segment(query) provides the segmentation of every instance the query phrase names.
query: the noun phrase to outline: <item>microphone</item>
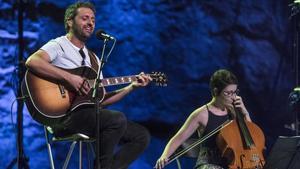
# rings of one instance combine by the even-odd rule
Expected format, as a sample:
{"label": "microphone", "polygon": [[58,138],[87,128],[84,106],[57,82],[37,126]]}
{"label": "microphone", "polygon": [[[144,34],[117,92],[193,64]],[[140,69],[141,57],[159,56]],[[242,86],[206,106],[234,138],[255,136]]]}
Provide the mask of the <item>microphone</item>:
{"label": "microphone", "polygon": [[295,1],[287,6],[291,7],[291,16],[290,14],[289,19],[291,19],[300,12],[300,0],[293,0]]}
{"label": "microphone", "polygon": [[95,34],[97,39],[104,40],[113,40],[116,39],[112,36],[106,33],[105,32],[104,30],[100,29],[98,30],[97,30]]}

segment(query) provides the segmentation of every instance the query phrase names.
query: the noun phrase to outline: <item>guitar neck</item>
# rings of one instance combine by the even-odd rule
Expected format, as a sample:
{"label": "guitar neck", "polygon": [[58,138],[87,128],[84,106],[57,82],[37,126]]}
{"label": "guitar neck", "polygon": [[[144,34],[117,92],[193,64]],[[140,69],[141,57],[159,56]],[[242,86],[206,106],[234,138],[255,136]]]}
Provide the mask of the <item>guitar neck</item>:
{"label": "guitar neck", "polygon": [[102,87],[108,86],[119,85],[123,84],[127,84],[131,83],[135,81],[137,81],[137,80],[136,76],[138,75],[134,75],[130,76],[125,76],[119,77],[105,78],[101,80],[100,86],[104,86]]}
{"label": "guitar neck", "polygon": [[[137,77],[140,75],[131,75],[129,76],[116,77],[106,78],[102,79],[100,84],[99,87],[111,86],[116,85],[132,83],[133,82],[139,80]],[[145,74],[146,76],[150,76],[152,78],[152,82],[156,84],[158,86],[164,86],[168,85],[165,83],[167,82],[166,75],[160,72],[156,72],[149,74]]]}

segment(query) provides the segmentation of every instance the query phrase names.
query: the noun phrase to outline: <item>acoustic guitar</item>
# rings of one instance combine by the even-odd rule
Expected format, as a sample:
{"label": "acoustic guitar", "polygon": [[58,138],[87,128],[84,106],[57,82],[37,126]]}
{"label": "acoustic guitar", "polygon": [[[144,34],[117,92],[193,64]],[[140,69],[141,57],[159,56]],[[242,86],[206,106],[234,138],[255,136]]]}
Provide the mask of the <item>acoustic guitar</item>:
{"label": "acoustic guitar", "polygon": [[[87,106],[95,104],[92,98],[92,90],[86,95],[78,95],[78,93],[68,89],[68,88],[58,82],[40,77],[33,73],[27,70],[21,86],[23,96],[27,98],[25,101],[29,112],[34,120],[45,125],[52,125],[57,123],[63,117],[69,112],[71,112],[78,108],[82,106]],[[110,86],[123,84],[127,84],[138,80],[136,75],[132,75],[130,76],[117,77],[109,78],[105,78],[100,81],[98,91],[98,96],[101,98],[99,102],[103,101],[105,94],[104,86]],[[93,69],[89,67],[84,66],[74,69],[62,69],[68,72],[78,75],[86,79],[90,86],[94,86],[95,80],[97,77],[97,72]],[[155,72],[148,74],[153,80],[153,82],[160,86],[166,86],[167,82],[166,74],[159,72]]]}

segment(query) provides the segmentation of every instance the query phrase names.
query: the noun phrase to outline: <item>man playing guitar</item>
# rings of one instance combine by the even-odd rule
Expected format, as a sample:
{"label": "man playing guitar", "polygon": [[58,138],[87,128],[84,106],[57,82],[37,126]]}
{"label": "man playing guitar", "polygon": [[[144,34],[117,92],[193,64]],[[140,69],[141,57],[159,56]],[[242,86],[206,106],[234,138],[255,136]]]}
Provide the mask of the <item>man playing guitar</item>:
{"label": "man playing guitar", "polygon": [[[71,69],[78,68],[83,66],[92,68],[99,67],[99,61],[97,57],[86,48],[85,44],[94,31],[95,25],[95,7],[90,2],[78,2],[69,6],[65,12],[64,22],[67,34],[52,40],[51,40],[28,58],[26,65],[30,73],[47,80],[58,84],[62,84],[69,92],[73,92],[77,96],[89,95],[91,88],[91,84],[87,83],[86,78],[69,72],[64,69]],[[100,115],[100,163],[102,168],[107,169],[121,169],[125,168],[141,154],[148,144],[150,139],[150,134],[145,128],[138,124],[127,120],[123,113],[117,111],[102,109]],[[94,110],[94,106],[80,106],[57,119],[58,123],[51,123],[50,127],[52,127],[55,135],[64,135],[76,133],[82,133],[92,137],[96,136],[96,115]],[[122,89],[107,93],[104,93],[104,98],[101,104],[102,107],[112,104],[118,101],[135,89],[139,87],[146,86],[153,79],[149,76],[141,72],[136,78],[138,79]],[[118,143],[122,143],[122,147],[118,151],[114,153],[114,149]],[[54,100],[55,98],[48,97],[48,101]],[[58,88],[63,91],[65,88]]]}

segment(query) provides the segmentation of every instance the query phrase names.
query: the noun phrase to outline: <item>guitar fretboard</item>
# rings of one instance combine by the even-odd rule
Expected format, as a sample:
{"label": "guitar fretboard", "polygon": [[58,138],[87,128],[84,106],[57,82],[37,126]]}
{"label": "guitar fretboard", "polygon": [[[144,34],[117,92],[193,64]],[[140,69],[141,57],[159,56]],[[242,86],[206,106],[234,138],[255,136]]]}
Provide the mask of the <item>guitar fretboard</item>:
{"label": "guitar fretboard", "polygon": [[137,80],[136,76],[135,75],[133,76],[128,76],[118,77],[108,78],[102,79],[101,83],[99,84],[102,86],[110,86],[114,85],[127,84]]}

